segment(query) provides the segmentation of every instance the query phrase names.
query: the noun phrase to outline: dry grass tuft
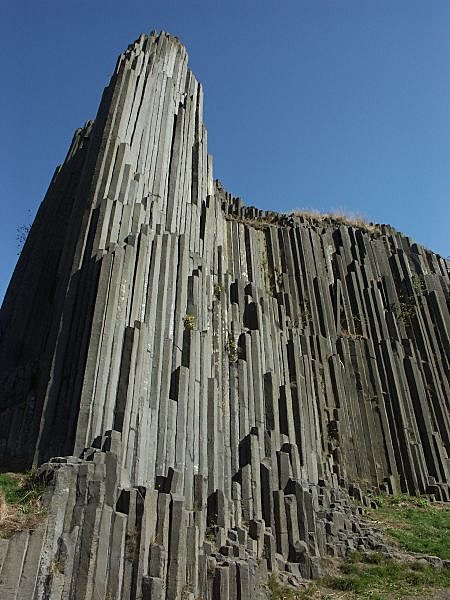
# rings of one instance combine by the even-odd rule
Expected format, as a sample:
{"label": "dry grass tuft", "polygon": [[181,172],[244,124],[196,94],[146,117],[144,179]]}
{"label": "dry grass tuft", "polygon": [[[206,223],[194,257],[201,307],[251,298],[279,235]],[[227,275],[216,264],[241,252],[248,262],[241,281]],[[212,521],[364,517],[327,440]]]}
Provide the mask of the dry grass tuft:
{"label": "dry grass tuft", "polygon": [[256,229],[264,230],[271,226],[282,227],[287,225],[291,227],[293,223],[292,218],[300,218],[310,222],[312,225],[343,225],[352,227],[366,232],[372,234],[381,234],[382,232],[380,225],[369,222],[361,215],[351,214],[344,211],[338,211],[331,213],[323,213],[313,209],[299,209],[292,212],[286,213],[282,212],[276,213],[270,213],[265,216],[247,217],[224,213],[225,219],[235,221],[252,227]]}
{"label": "dry grass tuft", "polygon": [[361,229],[369,233],[382,233],[379,225],[369,222],[361,215],[351,214],[344,211],[338,211],[331,213],[322,213],[316,210],[300,209],[290,213],[290,216],[301,217],[316,223],[329,223],[340,224]]}
{"label": "dry grass tuft", "polygon": [[44,489],[44,485],[37,478],[35,472],[30,472],[25,474],[9,473],[4,473],[0,474],[0,537],[6,538],[12,536],[15,532],[27,529],[35,529],[42,521],[46,515],[46,511],[41,500]]}

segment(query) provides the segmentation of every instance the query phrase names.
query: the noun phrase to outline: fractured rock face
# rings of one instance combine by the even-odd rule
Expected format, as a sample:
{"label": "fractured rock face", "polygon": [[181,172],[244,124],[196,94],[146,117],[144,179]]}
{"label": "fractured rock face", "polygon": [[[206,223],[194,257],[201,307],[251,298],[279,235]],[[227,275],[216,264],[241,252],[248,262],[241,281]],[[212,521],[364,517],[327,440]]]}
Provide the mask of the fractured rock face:
{"label": "fractured rock face", "polygon": [[450,329],[448,265],[443,259],[386,226],[370,227],[301,215],[286,216],[246,207],[214,181],[202,116],[203,90],[187,67],[187,52],[177,39],[164,33],[142,36],[121,55],[94,122],[77,131],[63,165],[57,169],[22,252],[1,311],[0,461],[8,469],[39,465],[50,483],[46,497],[49,518],[36,532],[19,534],[0,544],[0,594],[13,598],[231,598],[257,597],[268,570],[283,569],[299,577],[318,577],[321,555],[344,555],[347,549],[376,546],[376,536],[362,532],[350,496],[362,502],[370,489],[430,494],[449,500],[448,333]]}

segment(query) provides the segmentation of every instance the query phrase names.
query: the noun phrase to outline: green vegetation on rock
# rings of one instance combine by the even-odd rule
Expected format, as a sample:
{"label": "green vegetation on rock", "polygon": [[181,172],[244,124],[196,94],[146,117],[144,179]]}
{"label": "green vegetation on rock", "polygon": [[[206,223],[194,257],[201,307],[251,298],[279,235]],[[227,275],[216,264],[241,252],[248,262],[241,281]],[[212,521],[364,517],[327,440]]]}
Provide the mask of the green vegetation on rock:
{"label": "green vegetation on rock", "polygon": [[379,509],[369,511],[369,515],[376,524],[399,549],[405,552],[404,560],[388,558],[377,552],[366,554],[355,551],[349,554],[346,560],[329,559],[329,565],[333,566],[333,574],[312,582],[306,590],[285,585],[273,574],[269,580],[268,585],[271,600],[337,599],[344,600],[362,599],[381,600],[394,600],[406,598],[433,598],[433,591],[450,589],[450,569],[445,566],[436,566],[419,557],[408,556],[407,552],[435,556],[443,560],[450,560],[450,507],[442,503],[431,503],[428,498],[403,495],[393,496],[384,495],[373,497]]}
{"label": "green vegetation on rock", "polygon": [[348,592],[348,598],[355,598],[379,600],[393,598],[400,598],[423,597],[424,592],[434,588],[444,588],[450,586],[450,571],[445,569],[438,569],[428,564],[422,564],[416,561],[402,562],[389,559],[382,561],[378,564],[350,563],[343,563],[340,569],[343,576],[328,577],[322,580],[322,586],[330,589]]}
{"label": "green vegetation on rock", "polygon": [[42,504],[41,500],[45,487],[43,483],[37,476],[36,471],[32,470],[26,473],[0,473],[0,537],[10,537],[14,532],[26,529],[34,529],[42,520],[45,516],[46,512]]}
{"label": "green vegetation on rock", "polygon": [[349,562],[343,562],[338,566],[339,573],[334,576],[324,577],[311,583],[306,589],[297,590],[293,587],[282,584],[274,574],[269,578],[268,585],[271,600],[304,600],[308,599],[323,600],[334,598],[344,600],[366,599],[377,600],[395,600],[399,599],[433,597],[430,590],[440,590],[450,587],[450,570],[436,568],[428,564],[423,564],[416,561],[404,562],[383,558],[375,554],[376,560],[369,555],[360,559],[350,558]]}
{"label": "green vegetation on rock", "polygon": [[379,496],[374,499],[380,507],[375,511],[371,511],[370,516],[376,521],[378,526],[382,529],[405,551],[420,553],[436,556],[442,559],[450,560],[450,506],[439,503],[430,503],[426,497],[412,497],[404,495],[398,496]]}

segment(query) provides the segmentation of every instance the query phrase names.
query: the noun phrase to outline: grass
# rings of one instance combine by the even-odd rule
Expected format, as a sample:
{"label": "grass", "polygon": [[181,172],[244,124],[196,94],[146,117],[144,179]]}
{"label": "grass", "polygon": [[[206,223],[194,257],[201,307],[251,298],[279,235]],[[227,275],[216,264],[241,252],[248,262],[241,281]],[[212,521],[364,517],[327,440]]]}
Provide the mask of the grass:
{"label": "grass", "polygon": [[[394,560],[375,552],[368,554],[353,552],[343,561],[330,560],[334,566],[333,574],[310,583],[306,590],[299,590],[283,585],[273,574],[269,580],[268,585],[271,600],[333,599],[338,600],[370,599],[375,600],[397,600],[411,598],[433,598],[433,590],[446,590],[450,599],[450,569],[436,567],[423,561],[423,563],[405,556],[405,560]],[[372,497],[379,509],[369,511],[369,515],[391,540],[404,551],[430,555],[450,560],[450,506],[443,504],[430,502],[426,497],[396,496],[383,495]]]}
{"label": "grass", "polygon": [[230,214],[224,213],[224,218],[227,220],[233,221],[247,225],[248,225],[258,230],[263,230],[271,226],[275,226],[279,227],[280,225],[279,219],[281,219],[285,216],[280,213],[280,215],[272,216],[251,218],[247,217],[242,217]]}
{"label": "grass", "polygon": [[304,594],[304,590],[298,591],[291,587],[283,585],[276,576],[275,574],[271,574],[268,580],[267,585],[270,595],[270,600],[301,600],[306,597]]}
{"label": "grass", "polygon": [[430,503],[425,497],[412,497],[404,495],[398,496],[379,496],[374,498],[380,508],[369,513],[370,517],[376,521],[378,526],[404,550],[408,552],[417,552],[439,557],[450,561],[450,506],[438,503]]}
{"label": "grass", "polygon": [[322,213],[315,210],[301,209],[293,212],[291,216],[302,217],[312,222],[321,223],[325,223],[329,222],[354,227],[365,231],[368,233],[381,233],[381,229],[378,225],[368,222],[363,216],[347,213],[343,211],[339,211],[332,213]]}
{"label": "grass", "polygon": [[313,223],[323,225],[329,224],[350,226],[364,231],[371,234],[381,234],[381,229],[379,225],[367,221],[363,216],[347,213],[343,211],[337,211],[333,213],[322,213],[315,210],[302,209],[287,213],[277,213],[263,217],[250,218],[238,216],[230,214],[224,214],[225,219],[232,220],[249,225],[257,229],[264,229],[271,226],[275,226],[279,227],[286,224],[286,220],[292,217],[300,217]]}
{"label": "grass", "polygon": [[412,562],[401,562],[388,559],[382,561],[378,564],[350,563],[343,563],[341,570],[342,575],[324,578],[321,582],[323,586],[329,589],[347,592],[349,597],[377,599],[423,597],[423,594],[433,588],[443,588],[450,587],[450,572],[444,569],[440,570],[428,565]]}
{"label": "grass", "polygon": [[415,562],[402,562],[384,558],[376,554],[363,557],[356,554],[346,562],[342,562],[339,567],[339,573],[334,576],[324,577],[311,583],[307,589],[297,590],[289,586],[283,585],[274,574],[269,579],[267,586],[269,590],[271,600],[279,600],[332,599],[352,600],[357,598],[376,600],[396,600],[404,598],[419,598],[430,597],[431,590],[450,587],[450,571],[444,569],[440,570],[429,565],[425,565]]}
{"label": "grass", "polygon": [[45,487],[43,483],[38,478],[35,471],[30,471],[27,473],[0,473],[0,537],[9,537],[17,531],[25,529],[34,529],[42,520],[46,516],[46,512],[42,504],[41,500]]}

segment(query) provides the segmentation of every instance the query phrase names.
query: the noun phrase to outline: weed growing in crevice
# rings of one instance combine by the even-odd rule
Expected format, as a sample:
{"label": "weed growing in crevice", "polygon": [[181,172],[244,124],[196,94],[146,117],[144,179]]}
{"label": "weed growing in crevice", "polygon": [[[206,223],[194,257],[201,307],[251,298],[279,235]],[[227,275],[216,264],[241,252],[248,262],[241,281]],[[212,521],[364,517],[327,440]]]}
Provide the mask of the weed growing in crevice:
{"label": "weed growing in crevice", "polygon": [[412,278],[412,282],[411,283],[414,291],[419,297],[427,292],[427,289],[425,281],[423,276],[414,275]]}
{"label": "weed growing in crevice", "polygon": [[219,300],[223,291],[224,291],[224,285],[220,283],[215,283],[214,286],[213,290],[214,292],[214,296]]}
{"label": "weed growing in crevice", "polygon": [[48,568],[49,574],[54,575],[60,574],[62,571],[60,562],[57,560],[52,560],[50,563]]}
{"label": "weed growing in crevice", "polygon": [[194,330],[196,326],[197,321],[195,316],[191,314],[187,314],[183,319],[183,321],[185,329],[190,330]]}
{"label": "weed growing in crevice", "polygon": [[227,348],[228,354],[228,358],[230,363],[234,363],[238,361],[239,355],[241,351],[235,339],[232,335],[229,335],[228,340]]}

